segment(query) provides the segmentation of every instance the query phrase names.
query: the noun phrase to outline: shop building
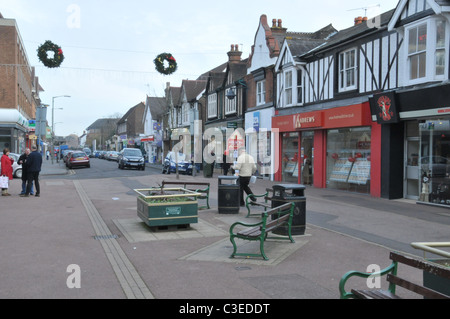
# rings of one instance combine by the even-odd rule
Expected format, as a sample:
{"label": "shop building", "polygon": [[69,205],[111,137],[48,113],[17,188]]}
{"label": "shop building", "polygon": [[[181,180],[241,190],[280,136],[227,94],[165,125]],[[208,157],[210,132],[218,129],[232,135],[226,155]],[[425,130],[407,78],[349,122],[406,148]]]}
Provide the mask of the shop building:
{"label": "shop building", "polygon": [[383,90],[370,99],[373,119],[381,125],[383,148],[381,162],[384,169],[381,178],[382,186],[382,196],[388,198],[408,198],[423,203],[446,206],[450,205],[450,89],[449,83],[450,31],[450,1],[436,0],[402,1],[398,3],[388,26],[389,31],[395,31],[403,41],[398,52],[399,85],[395,91]]}
{"label": "shop building", "polygon": [[1,45],[0,55],[0,150],[6,147],[10,149],[12,153],[21,153],[28,146],[32,143],[36,143],[34,131],[30,130],[29,121],[35,119],[36,109],[41,103],[39,95],[43,90],[35,73],[35,69],[30,66],[27,54],[15,19],[6,19],[0,13],[0,47]]}
{"label": "shop building", "polygon": [[355,25],[347,29],[332,33],[319,45],[304,40],[297,45],[314,45],[306,51],[292,49],[289,38],[285,40],[275,68],[277,75],[277,102],[276,115],[271,122],[277,144],[277,154],[275,180],[313,185],[320,188],[330,188],[370,194],[374,196],[381,196],[381,164],[382,142],[381,125],[372,120],[369,98],[381,90],[392,90],[398,86],[398,64],[399,39],[396,32],[387,30],[387,25],[393,13],[392,9],[378,17],[379,23],[374,25],[365,19],[355,19]]}

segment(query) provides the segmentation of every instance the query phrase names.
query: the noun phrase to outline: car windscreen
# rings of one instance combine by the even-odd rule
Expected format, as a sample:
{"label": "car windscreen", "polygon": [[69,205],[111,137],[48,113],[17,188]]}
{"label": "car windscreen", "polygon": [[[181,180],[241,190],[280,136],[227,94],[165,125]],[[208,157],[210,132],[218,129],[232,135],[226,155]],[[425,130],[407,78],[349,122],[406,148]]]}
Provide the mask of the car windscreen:
{"label": "car windscreen", "polygon": [[140,150],[135,149],[137,150],[130,150],[124,151],[123,155],[126,156],[132,156],[141,157],[142,155],[140,151]]}
{"label": "car windscreen", "polygon": [[85,157],[86,155],[85,153],[77,152],[78,153],[73,153],[72,156],[74,158],[81,157]]}

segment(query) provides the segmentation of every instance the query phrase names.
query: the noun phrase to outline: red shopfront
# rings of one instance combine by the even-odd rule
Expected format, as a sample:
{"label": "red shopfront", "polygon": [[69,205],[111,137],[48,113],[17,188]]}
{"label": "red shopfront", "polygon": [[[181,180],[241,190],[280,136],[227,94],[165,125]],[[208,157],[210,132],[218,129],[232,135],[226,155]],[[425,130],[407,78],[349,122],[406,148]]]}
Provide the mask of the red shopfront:
{"label": "red shopfront", "polygon": [[380,197],[381,193],[380,173],[381,169],[381,126],[372,120],[369,102],[317,111],[273,117],[272,122],[273,131],[279,131],[278,159],[274,177],[275,181],[312,185],[319,188],[332,188],[365,193],[369,193],[373,196]]}

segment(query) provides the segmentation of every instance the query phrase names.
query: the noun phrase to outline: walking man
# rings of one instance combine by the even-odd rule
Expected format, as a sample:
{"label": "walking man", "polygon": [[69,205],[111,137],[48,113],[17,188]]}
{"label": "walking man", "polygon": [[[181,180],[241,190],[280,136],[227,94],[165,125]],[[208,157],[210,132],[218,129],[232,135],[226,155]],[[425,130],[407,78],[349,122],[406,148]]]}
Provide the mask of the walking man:
{"label": "walking man", "polygon": [[[256,164],[253,157],[250,154],[246,153],[245,148],[239,148],[239,156],[236,163],[232,169],[239,170],[240,196],[240,205],[243,206],[245,205],[243,194],[244,190],[247,195],[253,195],[253,193],[249,186],[250,180],[252,175],[256,172],[257,168]],[[256,201],[256,198],[254,196],[250,196],[252,201]]]}
{"label": "walking man", "polygon": [[37,147],[33,145],[31,148],[31,152],[27,159],[25,164],[27,168],[27,186],[25,195],[19,195],[23,197],[28,197],[30,194],[33,180],[36,192],[36,197],[39,197],[40,195],[39,172],[40,174],[42,163],[42,155],[37,151]]}

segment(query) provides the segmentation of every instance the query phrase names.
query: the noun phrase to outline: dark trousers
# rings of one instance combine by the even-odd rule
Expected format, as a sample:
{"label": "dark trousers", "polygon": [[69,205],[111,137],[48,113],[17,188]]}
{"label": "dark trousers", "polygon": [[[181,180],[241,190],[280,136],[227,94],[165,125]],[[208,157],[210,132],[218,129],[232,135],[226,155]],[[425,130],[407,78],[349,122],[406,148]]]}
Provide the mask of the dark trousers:
{"label": "dark trousers", "polygon": [[245,205],[244,194],[244,190],[247,195],[253,195],[253,193],[251,189],[249,188],[250,178],[252,177],[246,177],[242,176],[239,178],[240,188],[240,203],[241,205]]}
{"label": "dark trousers", "polygon": [[40,193],[39,174],[39,172],[28,172],[27,175],[27,184],[26,193],[28,196],[31,192],[31,190],[33,182],[34,181],[35,188],[36,192],[36,195],[39,195]]}

